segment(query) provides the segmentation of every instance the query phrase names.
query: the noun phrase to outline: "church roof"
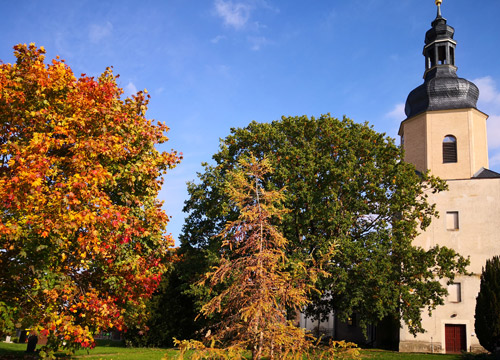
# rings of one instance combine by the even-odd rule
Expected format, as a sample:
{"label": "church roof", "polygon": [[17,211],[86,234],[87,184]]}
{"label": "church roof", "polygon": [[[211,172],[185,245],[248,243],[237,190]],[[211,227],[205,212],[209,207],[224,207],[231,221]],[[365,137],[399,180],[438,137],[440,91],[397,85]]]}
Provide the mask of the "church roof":
{"label": "church roof", "polygon": [[500,178],[500,173],[487,169],[486,170],[483,166],[476,174],[474,174],[473,178],[480,178],[478,179],[485,178]]}
{"label": "church roof", "polygon": [[426,70],[424,76],[424,83],[413,90],[409,95],[406,102],[405,111],[407,117],[409,118],[426,111],[471,108],[476,108],[479,92],[477,86],[468,80],[458,77],[456,73],[457,68],[455,65],[455,49],[456,43],[453,39],[454,33],[454,28],[448,25],[446,19],[442,17],[440,7],[438,7],[438,14],[436,18],[432,23],[431,29],[427,31],[425,38],[425,44],[423,53],[426,58]]}

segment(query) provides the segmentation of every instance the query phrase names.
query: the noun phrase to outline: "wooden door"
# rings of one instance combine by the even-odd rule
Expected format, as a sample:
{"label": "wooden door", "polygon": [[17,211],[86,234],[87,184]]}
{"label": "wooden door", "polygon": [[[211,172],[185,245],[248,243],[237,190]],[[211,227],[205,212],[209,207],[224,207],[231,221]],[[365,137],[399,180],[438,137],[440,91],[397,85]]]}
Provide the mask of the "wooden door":
{"label": "wooden door", "polygon": [[466,350],[466,325],[445,324],[445,339],[446,353],[459,353]]}

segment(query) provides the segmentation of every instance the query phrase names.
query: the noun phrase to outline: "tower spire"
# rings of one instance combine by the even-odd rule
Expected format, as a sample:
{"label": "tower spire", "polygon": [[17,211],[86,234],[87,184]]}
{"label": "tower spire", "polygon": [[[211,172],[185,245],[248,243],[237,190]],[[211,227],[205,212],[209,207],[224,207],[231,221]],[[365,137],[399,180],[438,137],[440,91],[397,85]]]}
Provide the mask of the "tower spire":
{"label": "tower spire", "polygon": [[435,3],[437,7],[437,18],[441,18],[442,17],[441,10],[441,5],[443,0],[436,0]]}
{"label": "tower spire", "polygon": [[477,87],[472,83],[465,79],[459,78],[456,73],[457,69],[455,62],[455,56],[456,42],[454,38],[455,29],[447,24],[447,20],[441,16],[441,5],[443,0],[434,0],[438,10],[437,17],[431,22],[431,28],[426,32],[423,53],[425,61],[424,83],[412,91],[409,95],[406,104],[405,111],[408,118],[423,112],[435,110],[443,110],[467,108],[476,108],[479,93]]}

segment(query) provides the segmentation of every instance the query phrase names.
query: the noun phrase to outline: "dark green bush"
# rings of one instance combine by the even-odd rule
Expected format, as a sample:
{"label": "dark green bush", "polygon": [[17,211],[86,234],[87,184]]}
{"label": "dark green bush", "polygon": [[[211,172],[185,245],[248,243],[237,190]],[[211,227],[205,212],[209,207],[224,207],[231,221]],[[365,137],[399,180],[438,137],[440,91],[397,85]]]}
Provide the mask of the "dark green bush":
{"label": "dark green bush", "polygon": [[483,269],[481,276],[480,290],[477,297],[475,313],[475,331],[481,345],[490,352],[495,353],[500,350],[500,256],[495,256],[491,259],[486,261],[486,265]]}

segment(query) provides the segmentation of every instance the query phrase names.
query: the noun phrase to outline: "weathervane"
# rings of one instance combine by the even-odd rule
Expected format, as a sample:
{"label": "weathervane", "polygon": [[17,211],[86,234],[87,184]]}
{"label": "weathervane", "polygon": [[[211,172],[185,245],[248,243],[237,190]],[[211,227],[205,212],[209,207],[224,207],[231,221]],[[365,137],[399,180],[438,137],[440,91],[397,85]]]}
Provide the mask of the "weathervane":
{"label": "weathervane", "polygon": [[438,12],[437,17],[441,17],[441,5],[443,0],[435,0],[435,4],[436,4],[438,8]]}

